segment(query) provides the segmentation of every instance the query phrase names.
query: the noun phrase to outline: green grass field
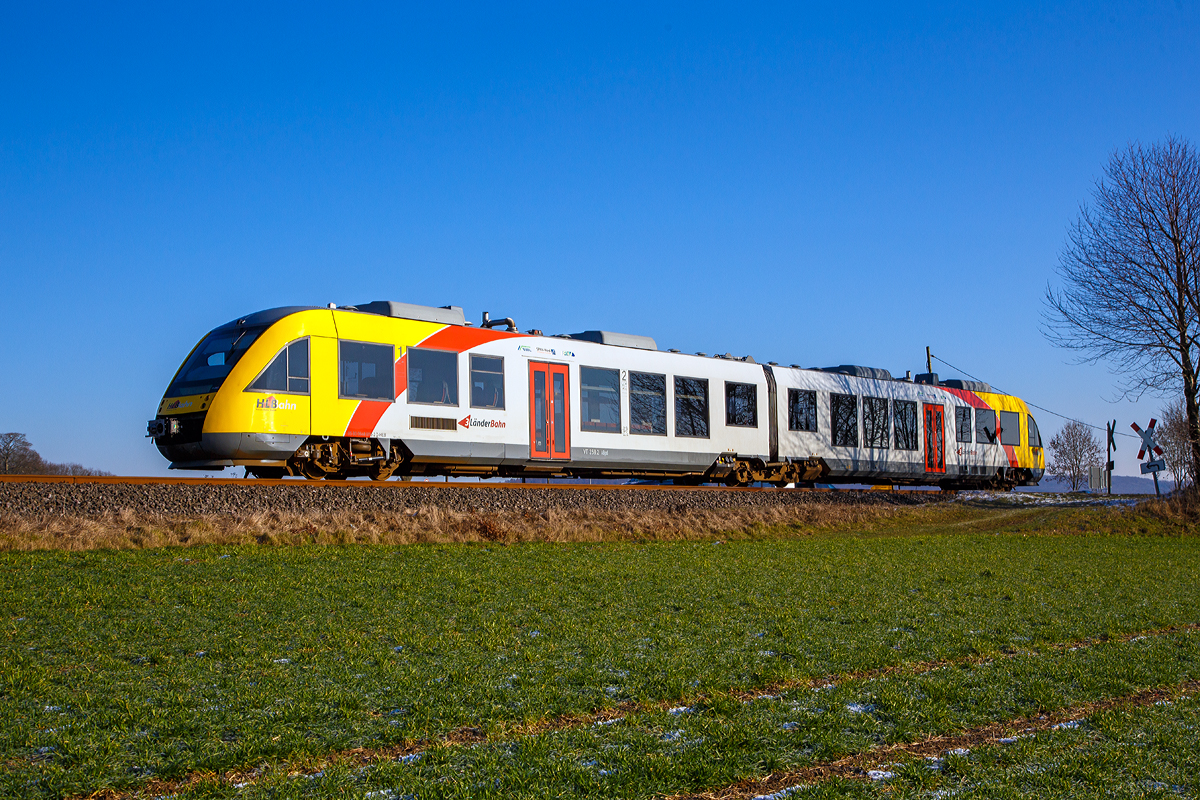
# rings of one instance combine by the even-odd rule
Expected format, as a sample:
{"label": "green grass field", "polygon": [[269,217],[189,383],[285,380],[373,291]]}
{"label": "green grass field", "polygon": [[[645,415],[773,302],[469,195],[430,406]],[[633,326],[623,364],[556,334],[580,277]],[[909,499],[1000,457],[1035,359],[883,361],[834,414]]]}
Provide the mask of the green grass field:
{"label": "green grass field", "polygon": [[[808,767],[891,743],[914,741],[1200,679],[1200,632],[1182,627],[1200,622],[1200,538],[1087,534],[1089,510],[1036,510],[998,517],[995,509],[969,509],[915,529],[919,516],[863,536],[843,532],[795,538],[786,529],[739,541],[625,544],[180,548],[140,551],[0,553],[0,763],[0,797],[61,797],[102,791],[222,797],[541,797],[550,796],[645,797],[719,789],[743,778]],[[1184,698],[1169,705],[1099,712],[1074,726],[948,757],[936,768],[904,762],[888,780],[825,779],[786,796],[1025,796],[1097,793],[1118,785],[1117,796],[1175,796],[1200,792],[1197,702]],[[546,722],[615,708],[612,724]]]}

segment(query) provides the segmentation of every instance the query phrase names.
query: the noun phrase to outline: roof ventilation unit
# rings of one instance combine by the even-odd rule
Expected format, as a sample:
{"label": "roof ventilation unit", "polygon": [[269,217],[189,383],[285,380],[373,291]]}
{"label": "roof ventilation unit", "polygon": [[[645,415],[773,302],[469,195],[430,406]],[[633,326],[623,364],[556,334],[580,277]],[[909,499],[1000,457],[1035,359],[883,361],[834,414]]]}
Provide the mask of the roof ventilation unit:
{"label": "roof ventilation unit", "polygon": [[894,380],[889,370],[879,368],[875,368],[853,365],[839,365],[841,366],[821,368],[823,372],[842,374],[855,377],[879,380]]}
{"label": "roof ventilation unit", "polygon": [[463,326],[466,322],[462,307],[454,306],[434,307],[391,301],[375,301],[356,305],[354,309],[360,312],[368,313],[397,318],[416,320],[443,324]]}
{"label": "roof ventilation unit", "polygon": [[941,385],[949,388],[975,392],[993,393],[993,389],[988,383],[978,381],[954,379],[949,379],[941,382]]}
{"label": "roof ventilation unit", "polygon": [[655,340],[649,337],[605,331],[593,330],[567,335],[572,339],[610,345],[650,350],[658,350]]}

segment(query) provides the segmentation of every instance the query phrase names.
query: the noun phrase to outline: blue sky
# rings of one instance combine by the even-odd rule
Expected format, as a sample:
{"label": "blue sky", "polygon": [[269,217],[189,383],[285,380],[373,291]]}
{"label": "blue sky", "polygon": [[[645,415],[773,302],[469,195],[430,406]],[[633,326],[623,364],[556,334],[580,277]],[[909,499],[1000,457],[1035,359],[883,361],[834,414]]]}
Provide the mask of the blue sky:
{"label": "blue sky", "polygon": [[[289,5],[2,6],[0,13],[0,330],[0,429],[24,431],[42,455],[128,474],[164,474],[166,465],[143,432],[173,371],[204,331],[245,313],[272,306],[390,300],[462,306],[475,321],[484,310],[551,333],[599,328],[651,335],[660,345],[816,366],[850,363],[923,372],[924,348],[1007,391],[1090,422],[1146,423],[1163,402],[1113,403],[1115,381],[1103,365],[1081,366],[1041,336],[1042,297],[1070,224],[1111,152],[1133,140],[1200,139],[1200,13],[1193,4],[986,5],[725,8],[695,4],[428,8],[429,4],[344,7]],[[1118,473],[1137,474],[1133,439],[1119,450]],[[1062,421],[1039,415],[1048,435]]]}

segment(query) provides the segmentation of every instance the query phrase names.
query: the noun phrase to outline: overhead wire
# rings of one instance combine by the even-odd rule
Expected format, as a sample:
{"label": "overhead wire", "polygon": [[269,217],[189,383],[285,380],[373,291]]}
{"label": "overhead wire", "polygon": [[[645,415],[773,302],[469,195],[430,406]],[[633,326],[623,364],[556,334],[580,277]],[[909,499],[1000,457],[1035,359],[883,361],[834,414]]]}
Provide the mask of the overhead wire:
{"label": "overhead wire", "polygon": [[[1107,433],[1107,427],[1098,426],[1065,415],[1023,399],[1026,404],[1039,410],[1063,419],[1083,425]],[[983,383],[987,382],[931,353],[931,358],[972,379]],[[1113,431],[1117,435],[1133,439],[1141,438],[1121,431]],[[994,386],[1000,394],[1011,394]]]}

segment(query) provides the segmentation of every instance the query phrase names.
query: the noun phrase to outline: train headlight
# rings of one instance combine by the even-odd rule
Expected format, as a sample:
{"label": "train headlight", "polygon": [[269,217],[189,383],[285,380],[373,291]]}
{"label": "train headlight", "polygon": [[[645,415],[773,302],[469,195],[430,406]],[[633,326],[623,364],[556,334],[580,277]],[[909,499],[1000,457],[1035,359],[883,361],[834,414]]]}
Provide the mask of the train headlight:
{"label": "train headlight", "polygon": [[159,439],[178,434],[180,430],[180,424],[178,419],[174,418],[159,418],[148,422],[147,427],[147,438]]}

